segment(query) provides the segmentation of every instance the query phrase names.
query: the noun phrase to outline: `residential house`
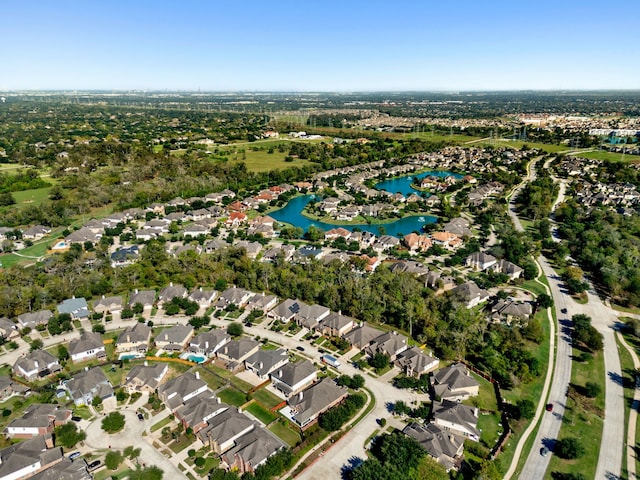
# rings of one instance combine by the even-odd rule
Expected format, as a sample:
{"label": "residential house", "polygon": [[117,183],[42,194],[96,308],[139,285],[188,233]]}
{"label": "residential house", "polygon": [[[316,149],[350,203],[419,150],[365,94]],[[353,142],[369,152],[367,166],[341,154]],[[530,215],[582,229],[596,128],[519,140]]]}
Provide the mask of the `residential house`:
{"label": "residential house", "polygon": [[343,315],[340,310],[338,313],[334,312],[325,317],[321,320],[319,326],[315,329],[320,331],[323,335],[331,337],[341,337],[353,329],[356,322],[354,318]]}
{"label": "residential house", "polygon": [[76,319],[80,320],[88,318],[90,313],[88,308],[88,304],[84,298],[77,298],[73,297],[73,298],[64,300],[64,301],[57,305],[57,311],[61,314],[65,313],[70,314],[72,319]]}
{"label": "residential house", "polygon": [[338,208],[339,202],[340,204],[340,199],[334,197],[330,197],[321,201],[318,205],[318,209],[324,212],[324,213],[331,214],[336,212]]}
{"label": "residential house", "polygon": [[443,231],[438,232],[432,232],[431,237],[432,243],[448,250],[455,250],[460,247],[461,247],[463,243],[461,238],[459,236],[449,232]]}
{"label": "residential house", "polygon": [[71,233],[65,237],[65,244],[69,245],[76,244],[81,244],[90,243],[95,245],[99,242],[102,237],[102,233],[93,231],[91,228],[83,227],[78,230]]}
{"label": "residential house", "polygon": [[175,416],[181,422],[185,428],[191,428],[194,434],[196,434],[208,425],[208,421],[212,418],[222,413],[230,408],[230,406],[221,402],[219,398],[215,397],[211,397],[204,395],[199,395],[184,402],[186,403],[175,410]]}
{"label": "residential house", "polygon": [[325,232],[325,240],[330,240],[332,241],[338,238],[343,238],[348,241],[350,239],[351,233],[350,231],[341,227],[331,229]]}
{"label": "residential house", "polygon": [[520,277],[523,273],[523,269],[517,265],[513,263],[503,259],[501,259],[494,264],[491,268],[497,273],[505,274],[509,276],[510,280],[514,280]]}
{"label": "residential house", "polygon": [[175,285],[171,282],[169,285],[160,290],[158,297],[157,304],[160,307],[167,303],[169,303],[175,298],[187,298],[188,293],[185,287],[181,285]]}
{"label": "residential house", "polygon": [[267,295],[263,292],[259,294],[256,294],[249,299],[245,308],[249,311],[255,311],[253,310],[261,311],[264,315],[269,311],[275,307],[278,301],[278,297],[274,295]]}
{"label": "residential house", "polygon": [[425,353],[418,347],[415,346],[400,353],[397,357],[395,362],[397,366],[403,370],[407,376],[419,377],[424,374],[428,373],[437,369],[439,365],[439,360]]}
{"label": "residential house", "polygon": [[430,271],[425,277],[425,286],[437,290],[437,294],[453,289],[456,285],[455,280],[453,277],[441,275],[439,272],[434,271]]}
{"label": "residential house", "polygon": [[0,402],[3,402],[16,395],[19,396],[26,394],[30,392],[30,388],[20,383],[15,382],[12,378],[7,375],[0,375]]}
{"label": "residential house", "polygon": [[302,302],[299,302],[300,308],[295,317],[295,321],[301,326],[311,330],[316,329],[320,322],[330,314],[330,309],[326,307],[316,304],[310,306]]}
{"label": "residential house", "polygon": [[262,257],[262,261],[267,262],[275,262],[278,258],[282,258],[285,261],[289,261],[293,256],[296,250],[294,245],[283,245],[274,247],[267,250],[263,253]]}
{"label": "residential house", "polygon": [[461,217],[457,217],[452,219],[444,225],[443,230],[450,233],[454,234],[460,237],[471,236],[470,223],[467,219]]}
{"label": "residential house", "polygon": [[20,329],[27,327],[34,329],[39,325],[46,325],[51,317],[53,317],[53,313],[49,310],[40,310],[36,312],[29,312],[21,314],[17,317],[18,325]]}
{"label": "residential house", "polygon": [[393,363],[398,355],[408,349],[408,340],[406,336],[397,333],[394,331],[392,332],[386,332],[372,340],[365,348],[365,352],[369,355],[372,356],[378,353],[386,354]]}
{"label": "residential house", "polygon": [[217,454],[223,453],[235,445],[236,440],[245,435],[256,428],[256,424],[246,416],[240,413],[236,407],[231,407],[223,412],[209,419],[206,427],[200,429],[197,435],[204,445],[209,447]]}
{"label": "residential house", "polygon": [[139,304],[143,305],[144,309],[145,310],[150,312],[152,309],[155,302],[156,293],[155,290],[146,290],[140,291],[136,289],[131,293],[128,306],[132,309],[134,305]]}
{"label": "residential house", "polygon": [[432,409],[433,423],[442,428],[444,431],[453,433],[477,442],[480,438],[480,432],[477,427],[478,419],[478,409],[455,401],[445,400],[441,402],[434,400]]}
{"label": "residential house", "polygon": [[38,240],[51,233],[51,228],[40,225],[36,225],[29,228],[25,230],[22,234],[22,238],[26,240],[31,240],[33,241]]}
{"label": "residential house", "polygon": [[180,352],[184,350],[193,336],[194,330],[192,326],[178,324],[160,332],[155,339],[155,344],[158,349],[167,352]]}
{"label": "residential house", "polygon": [[479,391],[479,383],[470,373],[466,366],[461,363],[457,363],[436,372],[431,378],[431,383],[435,398],[439,400],[461,401],[478,395]]}
{"label": "residential house", "polygon": [[251,242],[246,240],[242,240],[235,245],[239,248],[244,248],[247,256],[249,258],[255,259],[262,250],[263,248],[262,244],[258,242]]}
{"label": "residential house", "polygon": [[197,237],[201,235],[206,235],[209,233],[210,229],[205,226],[197,224],[191,224],[184,227],[182,231],[185,237]]}
{"label": "residential house", "polygon": [[452,469],[457,470],[461,464],[464,447],[464,443],[462,439],[445,430],[437,424],[433,423],[421,424],[414,422],[403,428],[403,433],[417,441],[425,451],[448,471]]}
{"label": "residential house", "polygon": [[146,361],[144,365],[136,365],[127,374],[124,385],[129,393],[138,392],[154,392],[164,377],[168,372],[168,364],[164,363],[159,363],[149,366]]}
{"label": "residential house", "polygon": [[472,281],[468,281],[450,290],[452,294],[457,297],[463,302],[464,302],[467,308],[472,308],[488,300],[490,296],[489,292],[478,287],[476,283]]}
{"label": "residential house", "polygon": [[26,408],[22,416],[11,421],[4,430],[5,435],[10,438],[31,438],[42,435],[53,433],[54,428],[58,426],[63,425],[71,420],[72,411],[67,409],[62,409],[58,404],[32,404]]}
{"label": "residential house", "polygon": [[199,334],[192,338],[189,344],[189,351],[197,354],[206,356],[207,358],[211,357],[223,346],[231,340],[231,336],[223,330],[211,330]]}
{"label": "residential house", "polygon": [[465,265],[470,268],[477,271],[483,271],[488,269],[493,266],[497,264],[497,259],[491,255],[484,252],[475,252],[468,256],[465,260]]}
{"label": "residential house", "polygon": [[86,331],[81,333],[80,338],[76,339],[70,341],[68,351],[73,362],[79,362],[95,358],[102,359],[106,359],[106,353],[104,343],[100,334]]}
{"label": "residential house", "polygon": [[13,366],[13,373],[30,381],[40,379],[62,370],[62,368],[57,358],[45,350],[37,350],[26,353],[24,356],[19,356]]}
{"label": "residential house", "polygon": [[20,337],[20,333],[18,329],[18,325],[12,321],[5,317],[1,317],[0,320],[0,336],[3,340],[8,341],[13,340]]}
{"label": "residential house", "polygon": [[244,361],[246,369],[253,372],[262,379],[267,379],[270,373],[288,363],[289,361],[288,351],[281,349],[275,350],[259,350],[253,354]]}
{"label": "residential house", "polygon": [[112,387],[104,373],[100,367],[96,367],[79,372],[72,379],[65,381],[64,386],[73,400],[76,406],[90,405],[95,397],[99,397],[103,400],[112,396],[114,392]]}
{"label": "residential house", "polygon": [[231,211],[225,223],[227,228],[237,228],[246,222],[248,218],[244,212],[235,212]]}
{"label": "residential house", "polygon": [[295,394],[314,383],[317,379],[317,370],[313,363],[306,359],[293,363],[286,363],[270,373],[272,385],[287,397]]}
{"label": "residential house", "polygon": [[232,340],[223,345],[216,353],[219,358],[229,363],[231,369],[234,369],[252,355],[258,351],[260,343],[254,340],[242,338],[238,340]]}
{"label": "residential house", "polygon": [[214,253],[214,252],[223,250],[231,246],[226,242],[222,240],[218,239],[213,239],[204,244],[204,252],[208,254]]}
{"label": "residential house", "polygon": [[159,386],[157,390],[160,398],[170,410],[174,411],[191,399],[199,395],[207,393],[212,394],[207,385],[204,381],[200,379],[199,372],[196,371],[195,374],[188,372],[174,378]]}
{"label": "residential house", "polygon": [[287,299],[281,303],[267,313],[267,317],[275,319],[285,323],[291,321],[300,310],[300,305],[301,301],[297,300]]}
{"label": "residential house", "polygon": [[48,469],[63,461],[62,447],[54,447],[53,437],[49,434],[35,437],[25,441],[16,443],[0,450],[0,480],[11,480],[33,478],[38,473]]}
{"label": "residential house", "polygon": [[320,381],[295,395],[289,397],[287,402],[292,421],[302,429],[306,429],[316,422],[320,415],[332,407],[344,400],[348,394],[348,390],[343,387],[339,387],[330,377],[325,377]]}
{"label": "residential house", "polygon": [[373,245],[372,248],[376,251],[380,253],[400,245],[400,241],[397,237],[388,235],[381,235]]}
{"label": "residential house", "polygon": [[139,257],[140,250],[138,245],[134,245],[127,247],[121,247],[116,250],[110,255],[111,265],[114,268],[120,266],[124,266],[133,264]]}
{"label": "residential house", "polygon": [[126,327],[120,334],[116,342],[116,352],[130,352],[147,353],[152,332],[151,328],[144,323],[137,322],[134,326]]}
{"label": "residential house", "polygon": [[188,299],[195,302],[202,308],[208,308],[213,302],[216,298],[218,294],[217,290],[209,289],[203,289],[201,286],[193,291],[189,294]]}
{"label": "residential house", "polygon": [[381,336],[384,332],[371,326],[367,323],[361,322],[358,326],[346,334],[342,337],[349,342],[355,349],[362,350],[367,346],[375,339]]}
{"label": "residential house", "polygon": [[415,233],[411,233],[403,236],[403,244],[409,249],[411,253],[424,252],[428,250],[432,246],[432,242],[430,238],[426,235],[419,235]]}
{"label": "residential house", "polygon": [[95,300],[93,304],[93,308],[94,312],[99,313],[105,313],[107,314],[120,312],[123,308],[123,300],[122,296],[114,296],[106,297],[103,295],[101,299]]}
{"label": "residential house", "polygon": [[222,310],[230,305],[234,305],[239,308],[243,308],[251,297],[255,295],[254,293],[244,289],[235,287],[231,287],[223,291],[220,295],[217,301],[216,306],[217,310]]}
{"label": "residential house", "polygon": [[494,322],[504,322],[511,325],[514,322],[521,322],[526,320],[533,314],[533,307],[531,302],[517,301],[508,297],[507,299],[498,299],[491,307],[491,317]]}
{"label": "residential house", "polygon": [[401,272],[410,273],[416,276],[428,275],[429,269],[423,263],[411,260],[399,260],[391,264],[390,270],[393,272]]}
{"label": "residential house", "polygon": [[260,466],[266,462],[268,458],[287,447],[282,441],[267,429],[259,428],[254,429],[237,439],[234,446],[221,455],[221,464],[224,468],[236,471],[239,475],[247,472],[252,473]]}

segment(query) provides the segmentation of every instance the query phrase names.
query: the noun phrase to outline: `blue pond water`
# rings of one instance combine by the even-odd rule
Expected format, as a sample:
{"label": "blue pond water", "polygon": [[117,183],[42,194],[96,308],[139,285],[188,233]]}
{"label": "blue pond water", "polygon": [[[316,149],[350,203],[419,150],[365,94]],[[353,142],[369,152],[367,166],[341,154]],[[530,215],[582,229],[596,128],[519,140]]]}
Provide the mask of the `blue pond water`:
{"label": "blue pond water", "polygon": [[[423,225],[436,222],[437,218],[429,215],[410,216],[382,225],[374,225],[350,223],[341,225],[328,222],[313,221],[301,214],[303,209],[312,199],[316,198],[315,195],[305,195],[292,198],[285,207],[268,214],[277,221],[287,223],[302,228],[305,232],[313,225],[326,231],[337,227],[341,227],[351,231],[356,227],[363,231],[367,231],[377,235],[381,234],[380,227],[384,227],[384,233],[395,236],[405,235],[415,231],[421,233]],[[444,171],[430,171],[415,176],[411,175],[386,180],[375,185],[375,189],[383,189],[393,193],[399,192],[406,196],[418,192],[410,186],[415,178],[420,179],[430,175],[441,177],[451,175],[459,179],[462,175]]]}

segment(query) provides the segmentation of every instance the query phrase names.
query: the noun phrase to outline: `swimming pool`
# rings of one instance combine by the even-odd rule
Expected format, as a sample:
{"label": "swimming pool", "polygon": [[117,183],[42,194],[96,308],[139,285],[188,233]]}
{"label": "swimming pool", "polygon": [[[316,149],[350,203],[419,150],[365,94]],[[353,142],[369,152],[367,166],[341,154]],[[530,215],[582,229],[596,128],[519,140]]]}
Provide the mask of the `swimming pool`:
{"label": "swimming pool", "polygon": [[121,354],[119,357],[120,360],[129,360],[134,359],[143,358],[143,355],[139,354]]}
{"label": "swimming pool", "polygon": [[206,359],[206,357],[197,355],[189,355],[187,358],[188,360],[193,362],[196,363],[203,363]]}

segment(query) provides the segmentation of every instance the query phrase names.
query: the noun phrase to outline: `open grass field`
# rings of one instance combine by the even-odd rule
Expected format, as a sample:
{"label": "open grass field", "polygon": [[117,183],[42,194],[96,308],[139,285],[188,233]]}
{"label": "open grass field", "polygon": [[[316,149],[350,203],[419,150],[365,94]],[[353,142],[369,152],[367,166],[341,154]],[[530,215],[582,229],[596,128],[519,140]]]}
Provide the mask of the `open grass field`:
{"label": "open grass field", "polygon": [[230,380],[231,385],[244,393],[248,393],[253,387],[253,385],[239,378],[234,376]]}
{"label": "open grass field", "polygon": [[581,157],[599,160],[614,162],[623,162],[636,163],[640,162],[640,156],[636,155],[624,155],[620,153],[614,153],[606,151],[593,151],[578,155]]}
{"label": "open grass field", "polygon": [[43,187],[45,188],[34,189],[15,192],[11,193],[16,201],[15,207],[20,208],[24,208],[28,206],[36,206],[40,205],[48,200],[48,194],[52,187]]}
{"label": "open grass field", "polygon": [[[633,404],[633,400],[635,389],[635,375],[633,363],[631,356],[624,346],[620,342],[616,335],[616,341],[618,348],[622,370],[623,380],[623,388],[625,415],[625,426],[628,426],[628,422],[630,410]],[[627,475],[627,458],[626,453],[623,456],[622,474],[626,479]],[[626,339],[628,344],[633,347],[633,343],[629,341],[630,339],[627,335]],[[636,445],[637,443],[637,437],[636,435]],[[636,464],[636,472],[637,468],[637,461]]]}
{"label": "open grass field", "polygon": [[594,408],[587,410],[570,397],[567,401],[567,407],[558,439],[571,437],[578,438],[585,449],[585,454],[575,460],[560,459],[556,454],[552,456],[545,478],[552,479],[552,472],[573,473],[581,473],[587,478],[594,478],[598,460],[603,425],[602,412],[604,405],[605,377],[603,356],[601,352],[596,354],[590,360],[582,362],[574,359],[583,352],[573,349],[574,360],[572,364],[571,383],[575,385],[584,386],[587,381],[598,383],[601,388],[601,392],[593,401]]}
{"label": "open grass field", "polygon": [[196,367],[193,371],[199,373],[201,379],[206,382],[209,387],[212,391],[215,391],[221,387],[225,384],[224,380],[218,376],[213,374],[205,368],[200,367]]}

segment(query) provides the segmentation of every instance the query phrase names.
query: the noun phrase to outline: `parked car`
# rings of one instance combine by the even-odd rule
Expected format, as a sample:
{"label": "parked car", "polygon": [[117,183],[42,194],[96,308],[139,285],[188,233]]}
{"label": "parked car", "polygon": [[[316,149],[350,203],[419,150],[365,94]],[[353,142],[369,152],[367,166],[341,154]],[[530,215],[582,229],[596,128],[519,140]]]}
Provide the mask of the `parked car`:
{"label": "parked car", "polygon": [[87,469],[90,470],[96,469],[97,468],[101,465],[101,461],[99,460],[95,460],[87,465]]}
{"label": "parked car", "polygon": [[71,420],[75,422],[79,422],[83,419],[81,417],[77,416],[73,416],[72,415]]}
{"label": "parked car", "polygon": [[81,453],[78,451],[71,453],[68,458],[71,460],[73,460],[81,456]]}
{"label": "parked car", "polygon": [[551,412],[553,411],[553,407],[554,409],[553,403],[547,403],[545,409],[546,407],[546,411]]}
{"label": "parked car", "polygon": [[541,456],[546,457],[550,452],[549,448],[545,446],[541,448],[540,453]]}
{"label": "parked car", "polygon": [[143,414],[139,412],[137,414],[138,419],[141,421],[145,420],[145,418]]}
{"label": "parked car", "polygon": [[305,348],[301,346],[297,346],[296,348],[297,350],[303,352],[301,351],[305,351]]}
{"label": "parked car", "polygon": [[562,308],[561,311],[562,312],[560,313],[567,314],[568,311],[567,308]]}

